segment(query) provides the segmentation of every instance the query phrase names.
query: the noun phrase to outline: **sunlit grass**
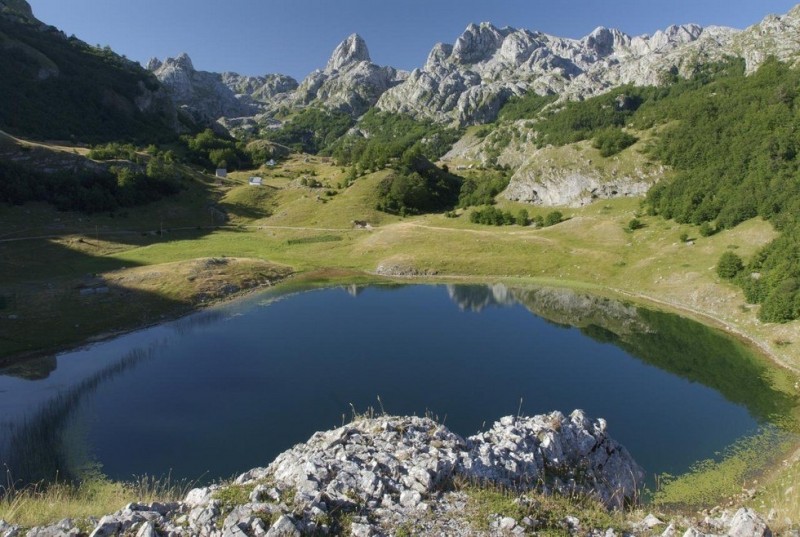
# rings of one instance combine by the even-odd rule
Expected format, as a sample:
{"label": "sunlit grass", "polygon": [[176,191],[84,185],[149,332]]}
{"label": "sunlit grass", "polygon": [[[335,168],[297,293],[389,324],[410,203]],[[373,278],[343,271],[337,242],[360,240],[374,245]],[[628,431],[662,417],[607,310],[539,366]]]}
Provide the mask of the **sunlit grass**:
{"label": "sunlit grass", "polygon": [[680,476],[661,475],[652,499],[654,505],[662,509],[675,510],[690,508],[694,506],[712,506],[730,502],[736,503],[746,490],[756,488],[759,478],[767,472],[775,457],[786,451],[792,444],[792,439],[786,435],[773,430],[767,430],[758,435],[742,439],[728,449],[719,460],[706,460],[696,463],[689,472]]}
{"label": "sunlit grass", "polygon": [[788,534],[789,530],[797,530],[800,525],[800,460],[795,456],[794,461],[787,461],[783,463],[777,473],[777,477],[770,481],[751,502],[752,506],[770,518],[770,524],[773,529]]}
{"label": "sunlit grass", "polygon": [[55,523],[66,518],[78,521],[78,526],[84,525],[87,533],[91,530],[91,524],[85,521],[90,517],[96,518],[118,511],[131,502],[145,503],[178,501],[182,499],[193,483],[173,481],[170,477],[156,478],[149,476],[141,476],[133,481],[124,483],[112,482],[101,477],[97,477],[75,484],[57,482],[49,485],[31,485],[18,490],[12,485],[0,488],[0,520],[27,528]]}

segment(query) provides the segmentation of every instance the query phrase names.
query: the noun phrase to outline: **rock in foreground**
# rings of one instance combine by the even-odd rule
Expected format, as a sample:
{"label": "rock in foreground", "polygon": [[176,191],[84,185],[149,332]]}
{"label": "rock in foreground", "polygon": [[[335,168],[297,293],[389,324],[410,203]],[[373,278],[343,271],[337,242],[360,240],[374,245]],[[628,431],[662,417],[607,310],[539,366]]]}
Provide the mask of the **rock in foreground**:
{"label": "rock in foreground", "polygon": [[[384,416],[357,420],[338,429],[314,434],[309,440],[279,455],[268,467],[249,470],[228,487],[214,486],[191,490],[182,503],[148,506],[132,504],[118,513],[102,518],[91,535],[140,535],[261,536],[314,534],[391,535],[410,525],[426,534],[469,535],[478,533],[467,516],[468,496],[452,485],[465,483],[498,489],[558,491],[591,495],[611,509],[635,500],[644,473],[627,451],[607,435],[604,420],[591,421],[579,410],[567,417],[558,412],[532,417],[504,417],[489,430],[465,439],[429,418]],[[522,533],[535,527],[536,520],[518,520],[505,516],[492,523],[504,532]],[[35,534],[47,533],[50,528],[37,528]]]}
{"label": "rock in foreground", "polygon": [[[358,420],[335,430],[316,433],[304,444],[300,444],[278,456],[269,467],[254,469],[240,476],[235,483],[249,492],[250,505],[236,508],[239,518],[235,525],[247,534],[255,510],[264,509],[274,515],[280,513],[284,532],[290,521],[301,534],[337,530],[341,513],[347,513],[349,525],[365,535],[388,534],[407,521],[433,519],[443,525],[427,528],[433,533],[470,532],[463,515],[464,497],[448,494],[454,481],[512,488],[521,491],[539,489],[591,495],[610,508],[617,508],[634,499],[644,474],[627,451],[606,434],[603,419],[592,423],[580,410],[567,417],[558,412],[534,417],[504,417],[486,432],[464,439],[431,419],[415,417],[385,417]],[[214,508],[213,494],[194,490],[191,494],[195,511]],[[199,515],[188,520],[214,525],[214,520]],[[191,531],[202,534],[211,530],[192,524]]]}

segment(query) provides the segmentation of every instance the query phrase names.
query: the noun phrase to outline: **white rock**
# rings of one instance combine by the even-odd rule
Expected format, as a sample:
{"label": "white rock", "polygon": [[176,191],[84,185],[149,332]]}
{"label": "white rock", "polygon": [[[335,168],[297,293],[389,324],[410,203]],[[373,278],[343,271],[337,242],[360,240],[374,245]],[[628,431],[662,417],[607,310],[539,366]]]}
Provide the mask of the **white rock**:
{"label": "white rock", "polygon": [[747,508],[740,508],[730,521],[727,534],[731,537],[772,537],[772,532],[760,516],[751,509]]}
{"label": "white rock", "polygon": [[401,493],[400,498],[400,504],[407,507],[414,507],[418,505],[422,500],[422,496],[418,491],[414,490],[406,490]]}
{"label": "white rock", "polygon": [[141,527],[137,533],[136,532],[136,537],[158,537],[158,533],[156,531],[155,526],[151,522],[147,521],[147,522],[143,523]]}
{"label": "white rock", "polygon": [[652,514],[648,514],[642,521],[641,525],[648,529],[651,529],[663,524],[665,523]]}
{"label": "white rock", "polygon": [[511,517],[503,517],[499,522],[499,529],[506,531],[511,531],[518,525],[515,519]]}
{"label": "white rock", "polygon": [[286,515],[282,515],[271,527],[267,533],[267,537],[299,537],[301,534],[292,519]]}

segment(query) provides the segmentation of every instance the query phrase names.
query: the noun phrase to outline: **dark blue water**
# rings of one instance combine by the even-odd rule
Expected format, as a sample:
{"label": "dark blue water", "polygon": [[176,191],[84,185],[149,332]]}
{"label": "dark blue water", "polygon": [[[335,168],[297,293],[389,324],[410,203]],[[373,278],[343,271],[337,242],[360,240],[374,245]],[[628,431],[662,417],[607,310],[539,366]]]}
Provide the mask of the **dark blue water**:
{"label": "dark blue water", "polygon": [[[662,354],[669,354],[668,330],[653,326],[618,341],[609,328],[581,330],[548,322],[514,300],[492,301],[478,312],[453,301],[477,289],[411,286],[398,288],[366,288],[354,296],[340,288],[306,292],[285,297],[263,295],[58,356],[56,369],[40,381],[0,375],[0,457],[20,476],[59,471],[62,475],[79,472],[89,461],[101,464],[103,473],[116,480],[144,474],[207,480],[232,475],[270,462],[278,453],[307,438],[315,431],[339,426],[352,409],[379,408],[378,396],[388,413],[421,415],[429,411],[457,433],[468,436],[505,415],[584,409],[590,416],[607,418],[610,434],[625,445],[650,475],[663,472],[681,473],[697,460],[712,456],[765,421],[759,407],[748,407],[737,400],[748,397],[723,386],[712,389],[674,365],[655,367]],[[721,346],[728,360],[731,351]]]}

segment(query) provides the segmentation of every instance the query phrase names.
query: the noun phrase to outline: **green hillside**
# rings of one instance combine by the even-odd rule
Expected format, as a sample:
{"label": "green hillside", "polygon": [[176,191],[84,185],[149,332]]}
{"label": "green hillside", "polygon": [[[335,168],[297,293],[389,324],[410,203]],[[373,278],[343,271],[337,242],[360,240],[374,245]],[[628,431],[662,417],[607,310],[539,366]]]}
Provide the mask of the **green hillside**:
{"label": "green hillside", "polygon": [[0,128],[16,135],[40,139],[94,142],[117,140],[159,141],[173,137],[176,120],[175,109],[155,78],[137,64],[116,54],[108,48],[93,47],[74,37],[67,37],[59,30],[11,10],[5,2],[0,17],[0,105]]}
{"label": "green hillside", "polygon": [[507,120],[529,119],[536,122],[537,145],[563,145],[590,139],[605,157],[611,155],[636,141],[625,129],[642,131],[658,127],[661,134],[648,146],[648,157],[670,166],[676,173],[672,180],[659,182],[646,197],[647,212],[681,223],[701,226],[700,235],[707,236],[758,216],[770,221],[783,235],[744,263],[740,271],[729,276],[742,286],[750,302],[762,304],[760,318],[765,321],[780,322],[798,318],[800,314],[800,250],[800,172],[797,155],[800,144],[800,97],[800,71],[775,60],[768,61],[754,74],[746,77],[743,60],[735,59],[720,63],[698,66],[693,76],[687,79],[675,78],[665,87],[622,87],[595,98],[541,110],[546,101],[535,95],[514,101],[500,115]]}

